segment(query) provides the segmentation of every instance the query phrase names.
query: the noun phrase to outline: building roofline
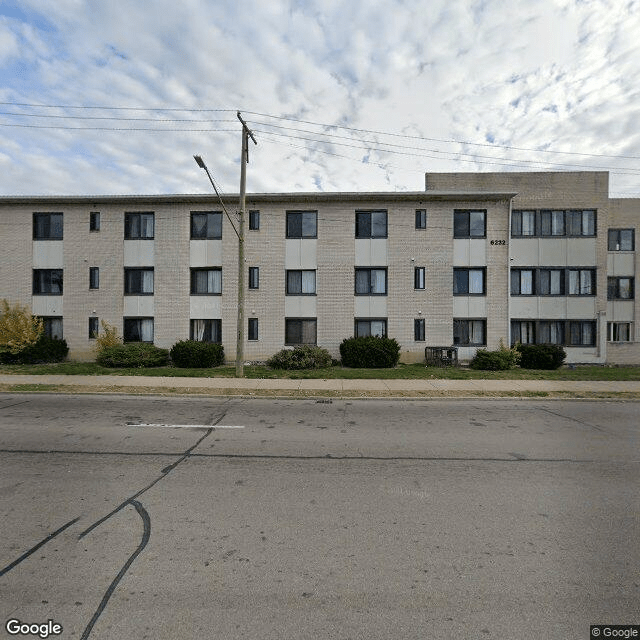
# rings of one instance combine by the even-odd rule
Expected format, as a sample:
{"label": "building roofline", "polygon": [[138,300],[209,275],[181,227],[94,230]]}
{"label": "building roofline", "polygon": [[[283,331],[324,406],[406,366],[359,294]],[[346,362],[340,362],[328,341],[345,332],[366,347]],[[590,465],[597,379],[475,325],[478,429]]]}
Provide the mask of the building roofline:
{"label": "building roofline", "polygon": [[[299,202],[303,203],[344,201],[351,202],[373,202],[382,200],[395,202],[446,201],[502,200],[514,198],[518,193],[511,191],[422,191],[418,192],[330,192],[250,193],[246,195],[247,206],[260,203]],[[84,204],[88,205],[125,204],[173,204],[180,203],[193,204],[214,202],[218,200],[214,194],[170,194],[140,195],[28,195],[0,196],[0,206],[9,205],[21,205]],[[225,194],[222,199],[226,202],[238,202],[239,194]]]}

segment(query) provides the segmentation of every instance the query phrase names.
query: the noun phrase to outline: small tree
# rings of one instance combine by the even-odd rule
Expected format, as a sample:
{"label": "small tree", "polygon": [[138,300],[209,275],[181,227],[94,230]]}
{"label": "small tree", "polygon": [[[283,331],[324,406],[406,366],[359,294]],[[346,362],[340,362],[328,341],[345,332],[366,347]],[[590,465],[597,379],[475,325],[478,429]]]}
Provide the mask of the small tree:
{"label": "small tree", "polygon": [[101,324],[103,332],[95,336],[96,341],[95,348],[96,353],[100,354],[104,349],[122,344],[122,338],[118,334],[117,328],[114,326],[109,324],[103,320]]}
{"label": "small tree", "polygon": [[3,299],[0,306],[0,352],[8,352],[14,355],[35,344],[44,331],[43,319],[33,316],[28,306],[19,304],[11,305]]}

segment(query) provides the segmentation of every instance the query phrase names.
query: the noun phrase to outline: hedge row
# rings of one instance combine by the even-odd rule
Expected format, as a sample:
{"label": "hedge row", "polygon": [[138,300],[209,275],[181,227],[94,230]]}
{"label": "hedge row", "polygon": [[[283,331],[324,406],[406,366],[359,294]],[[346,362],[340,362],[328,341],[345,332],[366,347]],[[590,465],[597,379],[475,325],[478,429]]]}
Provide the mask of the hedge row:
{"label": "hedge row", "polygon": [[8,352],[0,352],[0,363],[5,364],[36,364],[63,361],[67,356],[69,350],[66,341],[63,339],[52,338],[41,335],[35,343],[26,347],[16,354]]}

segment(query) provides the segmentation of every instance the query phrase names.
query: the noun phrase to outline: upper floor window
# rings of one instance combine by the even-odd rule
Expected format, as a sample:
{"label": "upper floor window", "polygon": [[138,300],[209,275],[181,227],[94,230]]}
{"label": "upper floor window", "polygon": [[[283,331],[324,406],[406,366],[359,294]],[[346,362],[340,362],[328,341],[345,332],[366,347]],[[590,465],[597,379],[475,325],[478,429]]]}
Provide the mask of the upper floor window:
{"label": "upper floor window", "polygon": [[536,218],[535,211],[512,211],[512,236],[535,236],[535,224]]}
{"label": "upper floor window", "polygon": [[249,267],[249,278],[248,285],[249,289],[259,289],[259,267]]}
{"label": "upper floor window", "polygon": [[566,234],[569,236],[596,236],[596,214],[595,210],[570,210],[566,212]]}
{"label": "upper floor window", "polygon": [[482,238],[486,237],[486,210],[454,210],[454,238]]}
{"label": "upper floor window", "polygon": [[137,212],[135,213],[125,213],[125,239],[154,239],[154,212]]}
{"label": "upper floor window", "polygon": [[538,271],[537,284],[537,295],[564,295],[565,286],[564,269],[549,269],[543,268]]}
{"label": "upper floor window", "polygon": [[286,238],[317,238],[317,211],[288,211],[286,214]]}
{"label": "upper floor window", "polygon": [[355,295],[387,295],[387,268],[355,268]]}
{"label": "upper floor window", "polygon": [[63,240],[63,213],[33,213],[33,240]]}
{"label": "upper floor window", "polygon": [[427,213],[425,209],[415,209],[415,229],[426,229]]}
{"label": "upper floor window", "polygon": [[89,274],[89,289],[99,289],[99,267],[90,267]]}
{"label": "upper floor window", "polygon": [[634,298],[634,277],[607,277],[607,296],[608,300],[626,300]]}
{"label": "upper floor window", "polygon": [[608,234],[608,251],[634,251],[634,229],[609,229]]}
{"label": "upper floor window", "polygon": [[425,290],[425,281],[426,267],[414,267],[414,288],[420,290]]}
{"label": "upper floor window", "polygon": [[387,210],[375,210],[373,211],[356,211],[355,234],[356,238],[387,238]]}
{"label": "upper floor window", "polygon": [[191,239],[222,239],[222,212],[191,212]]}
{"label": "upper floor window", "polygon": [[527,237],[596,236],[596,210],[591,209],[581,210],[560,210],[545,209],[541,210],[513,210],[511,217],[511,237]]}
{"label": "upper floor window", "polygon": [[511,269],[511,276],[510,289],[511,295],[534,295],[534,269]]}
{"label": "upper floor window", "polygon": [[260,230],[260,210],[249,210],[249,230]]}
{"label": "upper floor window", "polygon": [[485,268],[454,268],[454,272],[453,291],[454,295],[486,295],[485,280]]}
{"label": "upper floor window", "polygon": [[286,275],[286,295],[312,295],[316,293],[316,270],[287,270]]}
{"label": "upper floor window", "polygon": [[89,227],[89,231],[100,231],[100,212],[92,211],[94,212],[90,212]]}
{"label": "upper floor window", "polygon": [[33,269],[33,295],[63,295],[63,269]]}
{"label": "upper floor window", "polygon": [[125,268],[124,273],[125,280],[124,289],[124,294],[143,295],[152,295],[154,292],[154,268]]}
{"label": "upper floor window", "polygon": [[218,295],[222,293],[222,272],[221,268],[212,268],[208,269],[198,268],[191,268],[191,295]]}
{"label": "upper floor window", "polygon": [[568,294],[578,296],[590,296],[596,294],[596,269],[569,269],[569,289]]}

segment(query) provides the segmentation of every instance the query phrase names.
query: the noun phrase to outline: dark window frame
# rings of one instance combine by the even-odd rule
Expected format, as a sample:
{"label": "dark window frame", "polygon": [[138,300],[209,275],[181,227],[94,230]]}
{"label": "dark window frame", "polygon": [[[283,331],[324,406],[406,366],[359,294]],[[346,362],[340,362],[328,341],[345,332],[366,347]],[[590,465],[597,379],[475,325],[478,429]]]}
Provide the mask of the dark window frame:
{"label": "dark window frame", "polygon": [[[317,346],[317,318],[297,318],[285,318],[285,340],[284,344],[287,346],[308,345]],[[299,332],[300,336],[302,337],[304,333],[303,325],[308,323],[314,327],[314,338],[313,342],[295,341],[291,341],[290,339],[296,323],[300,325]]]}
{"label": "dark window frame", "polygon": [[[460,347],[482,347],[487,345],[487,318],[453,318],[453,344]],[[457,322],[459,327],[462,323],[467,323],[466,333],[470,337],[471,333],[469,323],[473,322],[481,322],[482,330],[482,342],[472,342],[468,339],[467,341],[460,341],[460,335],[456,336],[456,324]]]}
{"label": "dark window frame", "polygon": [[[48,338],[56,337],[59,339],[64,339],[64,325],[63,316],[39,316],[43,322],[43,335]],[[60,322],[60,333],[56,336],[52,326],[52,322]]]}
{"label": "dark window frame", "polygon": [[[573,267],[567,267],[566,272],[566,277],[565,288],[566,296],[574,298],[579,297],[593,297],[597,295],[597,268],[593,267]],[[579,289],[582,290],[582,272],[590,272],[590,291],[587,293],[571,293],[571,272],[578,272]]]}
{"label": "dark window frame", "polygon": [[[192,318],[190,321],[190,340],[205,342],[215,344],[222,344],[222,320],[218,318]],[[203,340],[198,340],[195,336],[195,322],[203,322],[205,323],[203,335]],[[217,336],[218,339],[212,339]]]}
{"label": "dark window frame", "polygon": [[[32,218],[32,239],[35,241],[59,241],[64,239],[64,214],[61,212],[34,212]],[[55,216],[60,218],[57,224],[51,219]]]}
{"label": "dark window frame", "polygon": [[[355,210],[355,239],[383,239],[388,238],[388,210],[384,209],[373,209],[369,210]],[[373,215],[384,214],[384,233],[379,232],[380,222],[375,223],[378,230],[374,234],[374,226]]]}
{"label": "dark window frame", "polygon": [[248,227],[250,231],[255,231],[260,230],[260,210],[249,210],[249,222]]}
{"label": "dark window frame", "polygon": [[248,267],[248,289],[255,290],[259,289],[259,267]]}
{"label": "dark window frame", "polygon": [[97,290],[101,287],[99,285],[100,275],[100,271],[99,267],[89,267],[89,290]]}
{"label": "dark window frame", "polygon": [[[221,296],[223,292],[222,269],[221,267],[192,267],[190,270],[190,296]],[[208,272],[220,272],[220,290],[212,292],[208,290],[209,283]],[[197,291],[198,288],[197,283],[197,273],[207,273],[207,291]]]}
{"label": "dark window frame", "polygon": [[[607,276],[607,300],[635,300],[635,280],[633,276]],[[630,280],[630,294],[627,298],[620,295],[621,290],[620,285],[621,280]]]}
{"label": "dark window frame", "polygon": [[90,316],[88,319],[88,337],[90,340],[94,340],[98,337],[99,331],[99,318],[96,316]]}
{"label": "dark window frame", "polygon": [[[453,295],[456,296],[482,297],[487,295],[487,271],[486,267],[453,267]],[[480,293],[475,292],[471,293],[469,292],[470,272],[475,271],[478,271],[482,273],[482,292]],[[466,291],[456,291],[456,284],[459,282],[464,283],[464,280],[458,281],[456,278],[456,274],[466,275]]]}
{"label": "dark window frame", "polygon": [[[153,240],[155,237],[155,212],[151,211],[141,211],[139,212],[125,212],[124,217],[124,240]],[[153,233],[150,235],[144,235],[143,228],[143,218],[151,218],[152,222]],[[138,235],[135,235],[134,220],[138,219]]]}
{"label": "dark window frame", "polygon": [[[594,208],[576,209],[563,209],[546,208],[542,209],[513,209],[511,215],[511,238],[558,238],[562,237],[575,238],[597,238],[598,210]],[[522,217],[522,213],[534,213],[534,233],[522,234]],[[562,233],[554,233],[554,218],[559,213],[562,218]],[[588,220],[592,215],[593,233],[584,233],[585,226],[589,228]],[[580,230],[576,232],[576,223]],[[579,217],[579,223],[575,222]]]}
{"label": "dark window frame", "polygon": [[[635,251],[635,228],[610,228],[608,231],[608,252]],[[622,248],[623,243],[622,240],[622,232],[627,232],[631,234],[631,244],[630,248]]]}
{"label": "dark window frame", "polygon": [[[285,271],[285,294],[288,296],[313,296],[317,295],[317,270],[313,269],[289,269]],[[302,281],[304,273],[314,273],[314,285],[313,292],[302,292]],[[290,276],[294,276],[294,274],[300,274],[300,291],[292,290],[290,280]]]}
{"label": "dark window frame", "polygon": [[101,219],[100,212],[96,211],[91,211],[89,215],[90,215],[89,224],[89,228],[90,232],[100,232],[100,225]]}
{"label": "dark window frame", "polygon": [[422,342],[426,341],[425,328],[426,330],[425,323],[425,318],[415,318],[414,321],[414,341],[418,342]]}
{"label": "dark window frame", "polygon": [[414,290],[426,290],[426,267],[422,266],[415,266],[414,269]]}
{"label": "dark window frame", "polygon": [[[128,316],[123,318],[123,342],[127,343],[130,342],[144,342],[149,344],[153,344],[155,337],[155,321],[153,316]],[[151,340],[133,339],[130,336],[132,331],[130,331],[132,323],[140,324],[137,331],[138,335],[142,336],[142,323],[146,321],[151,321],[152,333],[153,335]]]}
{"label": "dark window frame", "polygon": [[427,224],[427,209],[415,209],[415,229],[420,230],[426,230]]}
{"label": "dark window frame", "polygon": [[[318,237],[317,233],[318,221],[318,214],[317,210],[286,210],[285,223],[286,239],[314,239]],[[312,235],[308,230],[305,234],[305,217],[309,218],[313,217],[313,222],[314,230]]]}
{"label": "dark window frame", "polygon": [[[190,212],[190,240],[221,240],[223,232],[223,212],[211,210],[201,211],[194,210]],[[198,227],[194,218],[197,216],[206,216],[206,221]]]}
{"label": "dark window frame", "polygon": [[[354,319],[354,336],[357,337],[364,335],[369,336],[373,335],[371,329],[371,322],[379,322],[383,323],[383,333],[382,337],[388,337],[388,318],[384,317],[358,317]],[[360,323],[369,325],[368,333],[364,334],[360,333],[358,329],[358,324]]]}
{"label": "dark window frame", "polygon": [[[633,322],[627,321],[622,322],[620,321],[611,321],[607,323],[607,342],[624,343],[634,341],[633,330]],[[627,339],[620,339],[620,329],[622,326],[626,326],[626,331]]]}
{"label": "dark window frame", "polygon": [[[454,209],[453,225],[454,239],[481,239],[486,238],[487,222],[487,209]],[[472,233],[471,222],[472,214],[481,213],[483,216],[482,226],[483,230],[482,234]]]}
{"label": "dark window frame", "polygon": [[[388,296],[388,267],[373,267],[355,267],[354,276],[354,295],[359,296]],[[371,292],[372,286],[371,276],[373,271],[383,271],[385,275],[384,288],[384,292],[380,293],[375,293]],[[369,271],[369,277],[368,279],[369,283],[368,292],[358,292],[357,287],[358,279],[357,272],[366,272]]]}
{"label": "dark window frame", "polygon": [[259,341],[259,319],[254,317],[248,318],[247,339],[250,341]]}
{"label": "dark window frame", "polygon": [[[33,269],[32,276],[32,295],[41,295],[62,296],[64,292],[64,269]],[[50,290],[54,287],[59,287],[59,291],[54,291]],[[58,280],[54,284],[54,279]]]}
{"label": "dark window frame", "polygon": [[[154,267],[124,267],[124,295],[145,296],[153,296],[155,291],[155,272]],[[153,288],[151,292],[136,291],[137,285],[142,290],[144,283],[144,277],[143,273],[151,272],[153,275]],[[132,278],[133,274],[139,276],[139,280]]]}

